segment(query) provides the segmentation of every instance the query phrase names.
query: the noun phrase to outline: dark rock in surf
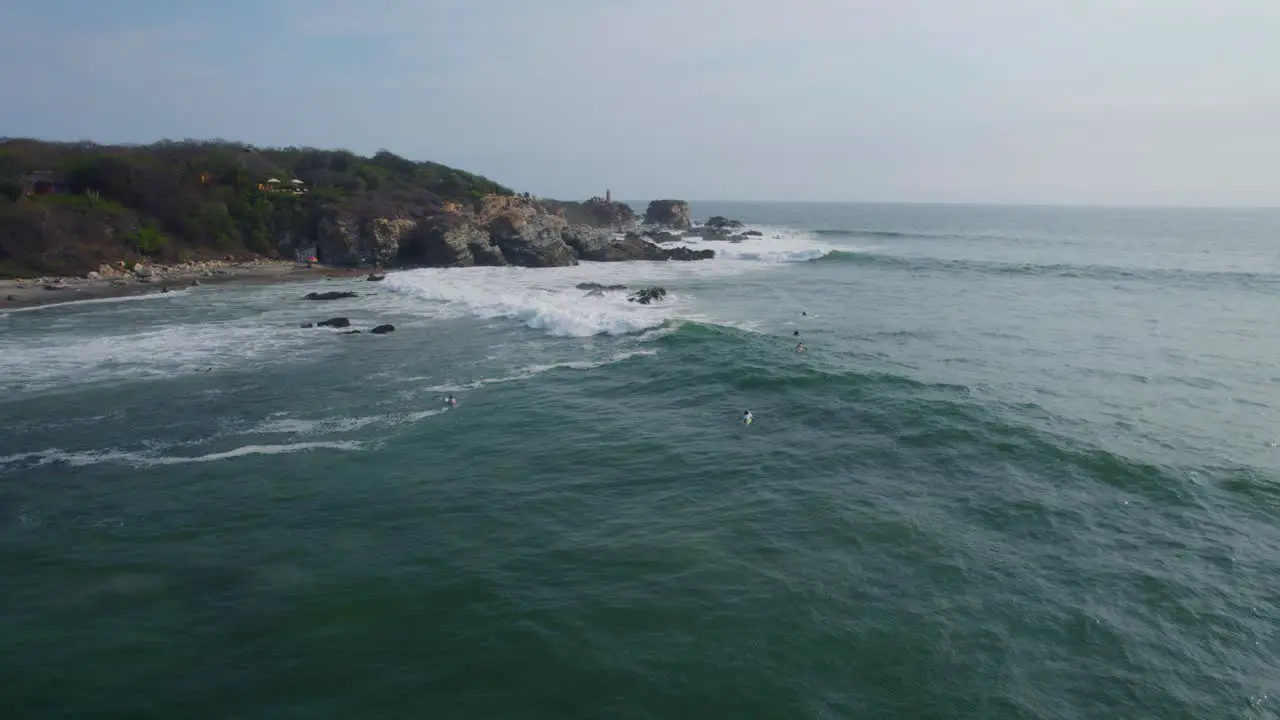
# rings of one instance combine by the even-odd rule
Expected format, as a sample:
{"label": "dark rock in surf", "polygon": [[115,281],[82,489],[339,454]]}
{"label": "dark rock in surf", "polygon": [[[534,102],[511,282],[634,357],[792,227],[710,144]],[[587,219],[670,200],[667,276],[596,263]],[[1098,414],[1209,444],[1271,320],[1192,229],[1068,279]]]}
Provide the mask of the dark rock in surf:
{"label": "dark rock in surf", "polygon": [[651,234],[650,237],[651,241],[659,244],[664,243],[676,242],[682,240],[682,236],[666,231],[661,231]]}
{"label": "dark rock in surf", "polygon": [[361,330],[350,330],[341,334],[348,335],[357,334],[361,334]]}
{"label": "dark rock in surf", "polygon": [[667,291],[661,287],[653,287],[641,290],[635,293],[628,298],[628,302],[635,302],[641,304],[649,304],[655,301],[659,301],[666,297]]}
{"label": "dark rock in surf", "polygon": [[385,279],[385,275],[375,274],[367,275],[366,281],[373,282],[381,281]]}
{"label": "dark rock in surf", "polygon": [[649,202],[644,219],[645,223],[649,225],[668,227],[678,229],[686,229],[692,226],[689,204],[685,201],[670,199],[662,199]]}
{"label": "dark rock in surf", "polygon": [[312,328],[316,327],[314,323],[304,323],[300,325],[300,328],[305,329]]}
{"label": "dark rock in surf", "polygon": [[713,259],[715,255],[715,251],[710,249],[702,250],[695,250],[685,247],[677,247],[665,251],[669,260],[682,261],[691,261]]}
{"label": "dark rock in surf", "polygon": [[395,331],[394,325],[390,324],[383,324],[375,327],[370,330],[370,334],[387,334]]}
{"label": "dark rock in surf", "polygon": [[321,327],[344,328],[349,327],[351,324],[348,318],[342,317],[337,317],[322,321],[317,323],[317,326]]}
{"label": "dark rock in surf", "polygon": [[759,237],[763,237],[763,232],[756,230],[749,230],[742,233],[742,235],[746,236]]}
{"label": "dark rock in surf", "polygon": [[720,230],[736,229],[744,227],[743,223],[737,220],[732,220],[723,216],[713,216],[705,222],[705,227]]}
{"label": "dark rock in surf", "polygon": [[592,282],[587,282],[585,283],[579,283],[576,287],[581,290],[600,291],[610,291],[625,290],[628,288],[624,285],[604,285]]}
{"label": "dark rock in surf", "polygon": [[323,301],[357,297],[357,293],[353,292],[330,291],[319,293],[314,292],[306,295],[304,299]]}

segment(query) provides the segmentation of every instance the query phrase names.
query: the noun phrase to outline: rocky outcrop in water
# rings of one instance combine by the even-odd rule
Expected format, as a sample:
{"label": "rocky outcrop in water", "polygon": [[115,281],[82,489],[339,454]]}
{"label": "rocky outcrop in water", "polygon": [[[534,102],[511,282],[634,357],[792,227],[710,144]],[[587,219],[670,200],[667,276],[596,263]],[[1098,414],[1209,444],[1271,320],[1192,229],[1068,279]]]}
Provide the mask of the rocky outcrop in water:
{"label": "rocky outcrop in water", "polygon": [[387,334],[395,331],[394,325],[390,324],[383,324],[374,327],[370,331],[371,334]]}
{"label": "rocky outcrop in water", "polygon": [[705,222],[705,227],[717,230],[729,230],[738,229],[744,227],[743,223],[737,220],[730,219],[724,216],[713,216]]}
{"label": "rocky outcrop in water", "polygon": [[[528,267],[574,266],[581,260],[600,262],[680,260],[687,261],[714,258],[714,250],[692,250],[686,247],[664,248],[656,244],[680,241],[680,236],[668,231],[651,230],[648,234],[630,232],[620,238],[614,228],[634,225],[634,212],[610,209],[616,204],[603,201],[585,203],[604,215],[603,227],[566,221],[566,204],[518,196],[488,196],[466,206],[456,205],[421,216],[362,217],[337,215],[321,219],[320,226],[324,242],[317,245],[317,253],[325,263],[390,262],[411,266],[454,267],[514,265]],[[672,200],[652,203],[647,217],[666,227],[679,229],[690,227],[688,203]]]}
{"label": "rocky outcrop in water", "polygon": [[578,265],[578,258],[563,239],[564,220],[552,215],[509,213],[495,218],[489,225],[490,238],[509,264],[527,267],[549,267]]}
{"label": "rocky outcrop in water", "polygon": [[344,317],[335,317],[317,323],[315,324],[319,327],[345,328],[350,326],[351,324],[349,319]]}
{"label": "rocky outcrop in water", "polygon": [[689,205],[686,201],[670,199],[653,200],[648,205],[644,219],[646,224],[677,229],[689,229],[692,225],[691,215]]}
{"label": "rocky outcrop in water", "polygon": [[668,292],[662,287],[651,287],[637,292],[628,298],[628,301],[646,305],[664,299]]}
{"label": "rocky outcrop in water", "polygon": [[560,215],[571,226],[576,225],[618,232],[626,232],[637,227],[638,219],[633,209],[625,203],[615,202],[599,197],[594,197],[582,203],[550,200],[539,201],[548,211]]}
{"label": "rocky outcrop in water", "polygon": [[403,239],[400,251],[400,262],[405,264],[444,267],[494,266],[507,264],[501,250],[492,244],[488,230],[479,226],[474,218],[451,213],[437,216],[419,223],[413,232]]}
{"label": "rocky outcrop in water", "polygon": [[318,293],[316,292],[309,293],[303,298],[309,300],[324,301],[348,298],[357,297],[357,293],[353,292],[330,291]]}

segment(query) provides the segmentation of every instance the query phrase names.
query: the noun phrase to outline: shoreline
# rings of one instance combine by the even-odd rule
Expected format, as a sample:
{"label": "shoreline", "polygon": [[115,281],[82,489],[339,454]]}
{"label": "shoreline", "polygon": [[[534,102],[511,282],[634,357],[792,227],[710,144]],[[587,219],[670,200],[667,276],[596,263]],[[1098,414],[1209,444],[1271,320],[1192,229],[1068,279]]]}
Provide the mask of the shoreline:
{"label": "shoreline", "polygon": [[[225,262],[210,268],[170,271],[158,267],[149,283],[128,275],[107,276],[92,278],[68,278],[12,279],[0,280],[0,311],[34,308],[92,300],[109,299],[173,292],[197,286],[236,284],[271,284],[322,280],[329,277],[346,278],[368,276],[372,270],[367,269],[315,266],[309,268],[290,261],[259,261],[243,263]],[[49,284],[58,289],[46,289]]]}

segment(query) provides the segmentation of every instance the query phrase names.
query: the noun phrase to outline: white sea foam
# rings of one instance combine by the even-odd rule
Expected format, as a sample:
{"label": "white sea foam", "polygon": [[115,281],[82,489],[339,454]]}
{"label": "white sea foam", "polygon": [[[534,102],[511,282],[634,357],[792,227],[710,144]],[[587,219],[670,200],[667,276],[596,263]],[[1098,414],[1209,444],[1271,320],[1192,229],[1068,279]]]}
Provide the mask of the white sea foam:
{"label": "white sea foam", "polygon": [[[81,300],[72,299],[49,304],[7,309],[3,314],[26,313],[44,310],[77,308],[87,306],[106,304],[113,304],[138,301],[160,299],[175,299],[189,293],[193,288],[188,287],[182,289],[165,292],[154,292],[142,294],[113,297],[80,299]],[[73,288],[65,292],[74,293]]]}
{"label": "white sea foam", "polygon": [[179,324],[136,330],[124,329],[113,334],[90,335],[61,332],[24,338],[0,339],[0,356],[4,356],[6,368],[3,380],[26,390],[37,389],[114,379],[170,377],[175,374],[241,364],[246,360],[278,357],[284,352],[318,344],[303,331],[247,321],[226,323]]}
{"label": "white sea foam", "polygon": [[287,417],[280,414],[263,422],[235,433],[241,435],[274,434],[307,435],[326,435],[353,432],[372,425],[396,426],[415,423],[427,418],[447,412],[450,408],[434,408],[429,410],[373,416],[357,417],[338,417],[313,420]]}
{"label": "white sea foam", "polygon": [[129,451],[113,450],[68,451],[56,448],[40,451],[0,457],[0,473],[21,467],[37,467],[50,464],[62,464],[72,467],[79,467],[107,463],[123,464],[140,468],[181,464],[210,462],[258,454],[269,455],[325,449],[345,451],[354,451],[362,448],[361,443],[348,441],[331,441],[327,442],[307,442],[283,444],[247,445],[225,451],[195,456],[163,455],[153,451]]}
{"label": "white sea foam", "polygon": [[[529,365],[510,375],[480,379],[464,382],[449,382],[423,387],[414,393],[429,392],[458,392],[478,389],[486,386],[519,381],[547,372],[560,369],[585,370],[594,369],[635,357],[652,356],[655,352],[647,350],[637,350],[617,353],[605,359],[592,361],[574,361],[557,363]],[[429,378],[409,378],[408,382],[416,379],[425,380]]]}
{"label": "white sea foam", "polygon": [[[810,261],[824,256],[834,251],[835,247],[812,234],[777,228],[759,227],[753,228],[763,233],[763,237],[752,237],[740,243],[718,242],[699,242],[688,247],[713,249],[717,252],[713,263],[739,263],[739,270],[744,270],[743,263],[778,264]],[[663,246],[672,247],[688,243],[674,242]]]}
{"label": "white sea foam", "polygon": [[483,318],[508,318],[559,337],[585,337],[601,334],[619,336],[655,329],[678,315],[682,306],[680,292],[674,291],[662,302],[646,305],[628,302],[625,291],[591,295],[576,287],[578,283],[624,284],[633,289],[653,284],[670,284],[768,269],[783,264],[810,260],[834,251],[834,247],[809,234],[763,227],[763,235],[740,243],[679,241],[667,245],[714,249],[718,255],[712,260],[684,262],[583,263],[577,266],[558,268],[500,268],[428,269],[394,273],[383,282],[384,289],[415,300],[418,313],[439,317],[470,315]]}
{"label": "white sea foam", "polygon": [[439,305],[457,315],[469,314],[484,318],[502,317],[517,320],[534,329],[541,329],[560,337],[584,337],[598,334],[623,335],[661,325],[670,315],[670,305],[640,305],[628,302],[624,294],[614,292],[592,297],[574,286],[589,277],[578,268],[539,269],[487,268],[427,269],[393,274],[382,283],[388,290],[409,295],[419,300]]}

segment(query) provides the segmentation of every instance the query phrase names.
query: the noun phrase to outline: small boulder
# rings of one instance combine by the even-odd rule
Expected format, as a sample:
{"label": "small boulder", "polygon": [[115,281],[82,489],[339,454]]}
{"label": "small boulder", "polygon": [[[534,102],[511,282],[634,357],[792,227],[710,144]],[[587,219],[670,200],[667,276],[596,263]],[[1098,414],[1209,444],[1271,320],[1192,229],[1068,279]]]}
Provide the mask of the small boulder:
{"label": "small boulder", "polygon": [[191,281],[191,286],[200,286],[201,284],[199,280],[200,279],[194,279],[194,277]]}
{"label": "small boulder", "polygon": [[626,290],[627,286],[618,284],[612,285],[607,285],[591,282],[586,282],[582,283],[578,283],[576,287],[581,290],[600,291],[609,291]]}
{"label": "small boulder", "polygon": [[140,263],[134,267],[133,271],[136,276],[140,278],[148,278],[154,275],[154,271],[150,268]]}
{"label": "small boulder", "polygon": [[357,297],[357,293],[353,292],[330,291],[319,293],[314,292],[306,295],[304,299],[313,300],[318,300],[323,301]]}
{"label": "small boulder", "polygon": [[667,291],[661,287],[651,287],[639,291],[635,293],[628,298],[628,302],[635,302],[641,304],[649,304],[655,301],[659,301],[666,297]]}
{"label": "small boulder", "polygon": [[381,281],[385,279],[385,275],[378,274],[374,273],[367,276],[366,281],[372,282]]}
{"label": "small boulder", "polygon": [[315,323],[304,323],[300,325],[300,328],[306,329],[315,327]]}
{"label": "small boulder", "polygon": [[394,325],[390,324],[383,324],[375,327],[370,330],[370,333],[375,334],[387,334],[395,331]]}
{"label": "small boulder", "polygon": [[350,330],[343,333],[342,334],[346,335],[357,334],[361,334],[361,330]]}
{"label": "small boulder", "polygon": [[742,233],[742,235],[748,236],[759,237],[763,237],[763,232],[756,230],[749,230]]}
{"label": "small boulder", "polygon": [[101,277],[100,273],[94,271],[90,271],[92,272],[87,273],[85,277],[88,280],[97,280]]}
{"label": "small boulder", "polygon": [[739,221],[730,219],[724,216],[711,216],[704,225],[709,228],[724,230],[740,228],[744,225]]}
{"label": "small boulder", "polygon": [[342,317],[335,317],[316,323],[316,325],[321,327],[344,328],[349,327],[351,324],[348,318]]}
{"label": "small boulder", "polygon": [[710,249],[702,250],[696,250],[686,247],[676,247],[666,251],[668,259],[678,261],[692,261],[710,259],[715,258],[715,251]]}

